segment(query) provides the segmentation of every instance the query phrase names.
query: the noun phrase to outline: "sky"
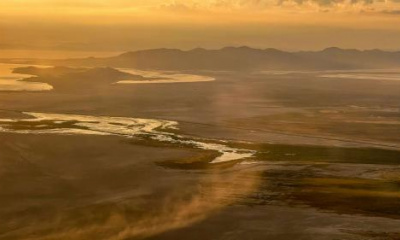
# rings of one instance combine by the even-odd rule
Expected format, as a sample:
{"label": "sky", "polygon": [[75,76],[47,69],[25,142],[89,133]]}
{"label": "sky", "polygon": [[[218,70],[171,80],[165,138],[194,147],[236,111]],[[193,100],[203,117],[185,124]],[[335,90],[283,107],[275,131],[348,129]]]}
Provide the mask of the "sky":
{"label": "sky", "polygon": [[344,48],[400,50],[400,0],[169,0],[18,0],[0,0],[0,57],[22,57],[26,55],[53,55],[69,53],[69,56],[91,54],[95,56],[128,51],[153,48],[178,48],[186,50],[199,47],[215,49],[227,46],[247,46],[259,48],[277,48],[290,51],[307,50],[317,50],[334,46]]}

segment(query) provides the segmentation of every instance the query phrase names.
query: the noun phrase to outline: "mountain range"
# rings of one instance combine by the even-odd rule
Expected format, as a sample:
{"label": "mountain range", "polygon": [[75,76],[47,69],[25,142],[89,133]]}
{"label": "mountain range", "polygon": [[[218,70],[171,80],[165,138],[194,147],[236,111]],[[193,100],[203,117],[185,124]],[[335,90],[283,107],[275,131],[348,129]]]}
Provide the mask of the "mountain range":
{"label": "mountain range", "polygon": [[342,49],[334,47],[328,48],[321,51],[311,51],[289,52],[271,48],[265,49],[258,49],[242,46],[244,47],[227,47],[216,50],[208,50],[201,48],[186,51],[175,49],[156,49],[127,52],[116,56],[104,58],[96,58],[92,57],[76,59],[54,60],[48,63],[55,65],[95,66],[120,67],[143,69],[176,70],[226,70],[230,71],[235,70],[241,71],[254,70],[335,70],[362,69],[375,69],[400,68],[400,51],[394,52],[379,50],[368,50]]}

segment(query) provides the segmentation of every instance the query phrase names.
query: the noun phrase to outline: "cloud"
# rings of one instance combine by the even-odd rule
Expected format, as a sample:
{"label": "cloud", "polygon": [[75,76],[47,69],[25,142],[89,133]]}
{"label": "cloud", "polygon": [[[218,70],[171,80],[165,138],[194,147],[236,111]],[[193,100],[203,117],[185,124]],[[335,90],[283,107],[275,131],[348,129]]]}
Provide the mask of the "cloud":
{"label": "cloud", "polygon": [[332,6],[340,4],[343,5],[347,5],[364,4],[366,5],[373,4],[373,0],[279,0],[278,4],[281,5],[289,1],[294,2],[300,5],[309,4],[315,4],[319,6]]}
{"label": "cloud", "polygon": [[297,6],[296,10],[300,11],[303,9],[314,9],[320,12],[328,12],[336,9],[342,11],[346,8],[350,10],[352,9],[363,13],[363,9],[368,11],[375,10],[379,12],[383,10],[391,11],[395,5],[400,5],[400,0],[217,0],[211,1],[213,0],[195,1],[175,0],[164,4],[163,5],[163,9],[170,10],[187,11],[192,10],[209,10],[213,11],[224,10],[238,10],[242,11],[246,10],[257,11],[269,11],[267,10],[275,11],[279,9],[283,11],[288,10],[293,10],[293,7]]}
{"label": "cloud", "polygon": [[218,0],[210,1],[212,0],[196,1],[182,1],[177,0],[171,1],[163,4],[163,8],[177,10],[183,9],[188,10],[186,9],[197,10],[231,10],[236,9],[238,10],[248,8],[265,8],[276,5],[276,0]]}
{"label": "cloud", "polygon": [[116,0],[112,1],[104,0],[37,0],[33,1],[17,0],[2,0],[0,3],[0,12],[9,15],[13,12],[18,13],[25,12],[21,10],[28,9],[33,12],[37,11],[47,13],[57,12],[62,10],[68,13],[97,13],[101,14],[108,13],[123,13],[145,10],[157,10],[187,13],[210,11],[208,12],[238,11],[247,12],[278,11],[291,11],[300,12],[303,10],[315,10],[319,12],[332,11],[336,10],[341,11],[346,8],[351,9],[353,8],[361,13],[364,7],[374,8],[378,12],[385,10],[390,11],[398,8],[393,6],[400,6],[400,0]]}

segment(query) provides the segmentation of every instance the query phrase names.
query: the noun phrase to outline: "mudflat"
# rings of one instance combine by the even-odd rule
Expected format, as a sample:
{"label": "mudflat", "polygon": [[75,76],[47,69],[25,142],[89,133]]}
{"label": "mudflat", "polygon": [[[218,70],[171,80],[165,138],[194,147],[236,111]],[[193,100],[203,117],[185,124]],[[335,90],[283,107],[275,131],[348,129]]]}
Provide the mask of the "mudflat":
{"label": "mudflat", "polygon": [[[396,81],[377,81],[373,79],[322,78],[319,73],[302,73],[272,74],[256,72],[232,72],[188,71],[183,74],[203,76],[216,79],[209,81],[163,84],[102,84],[93,88],[87,86],[79,90],[61,86],[45,92],[0,92],[0,239],[188,239],[252,239],[399,239],[400,213],[399,195],[400,157],[399,121],[400,113],[400,83]],[[147,119],[157,122],[174,122],[174,128],[147,128],[145,123],[133,119]],[[106,132],[100,119],[116,118],[122,121],[110,121]],[[236,153],[243,157],[214,162],[224,154],[230,157]],[[96,85],[96,78],[92,78],[89,85]],[[224,146],[225,151],[221,151],[214,146]],[[38,118],[39,114],[53,118]]]}

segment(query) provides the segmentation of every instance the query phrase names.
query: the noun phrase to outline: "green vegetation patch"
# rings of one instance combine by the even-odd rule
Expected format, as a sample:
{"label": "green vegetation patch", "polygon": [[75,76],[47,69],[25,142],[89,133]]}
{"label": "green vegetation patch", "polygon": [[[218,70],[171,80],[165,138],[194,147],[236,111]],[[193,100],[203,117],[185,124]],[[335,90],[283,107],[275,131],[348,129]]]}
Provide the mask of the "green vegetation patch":
{"label": "green vegetation patch", "polygon": [[400,240],[400,232],[383,232],[365,231],[344,231],[344,232],[360,236],[364,239],[366,238],[372,240]]}
{"label": "green vegetation patch", "polygon": [[168,168],[185,170],[208,169],[219,167],[230,167],[236,164],[236,162],[231,162],[216,164],[211,164],[209,163],[222,154],[220,152],[214,151],[205,150],[201,151],[200,150],[196,150],[196,154],[191,157],[186,158],[182,159],[169,160],[160,162],[157,163],[157,165]]}
{"label": "green vegetation patch", "polygon": [[395,165],[400,164],[400,151],[386,149],[370,148],[355,148],[335,147],[325,146],[303,145],[268,144],[251,144],[235,143],[230,145],[234,147],[256,150],[257,151],[255,158],[260,161],[283,161],[306,162],[337,163],[347,163]]}
{"label": "green vegetation patch", "polygon": [[[242,202],[247,205],[268,205],[281,204],[304,207],[307,206],[325,211],[343,214],[356,214],[368,216],[375,216],[396,219],[400,219],[400,181],[392,179],[386,180],[338,177],[326,176],[313,172],[313,167],[309,167],[301,170],[294,170],[282,169],[266,171],[261,175],[261,183],[258,191]],[[295,165],[287,165],[288,168]]]}
{"label": "green vegetation patch", "polygon": [[21,121],[4,124],[2,124],[2,127],[6,127],[7,129],[19,131],[20,130],[42,130],[61,129],[83,129],[87,130],[88,128],[82,126],[76,125],[79,121],[68,121],[56,122],[52,120],[45,120],[41,121]]}
{"label": "green vegetation patch", "polygon": [[329,178],[306,178],[297,182],[294,191],[290,193],[291,199],[302,202],[316,208],[349,214],[358,214],[396,218],[400,219],[400,182],[395,182],[366,179]]}

